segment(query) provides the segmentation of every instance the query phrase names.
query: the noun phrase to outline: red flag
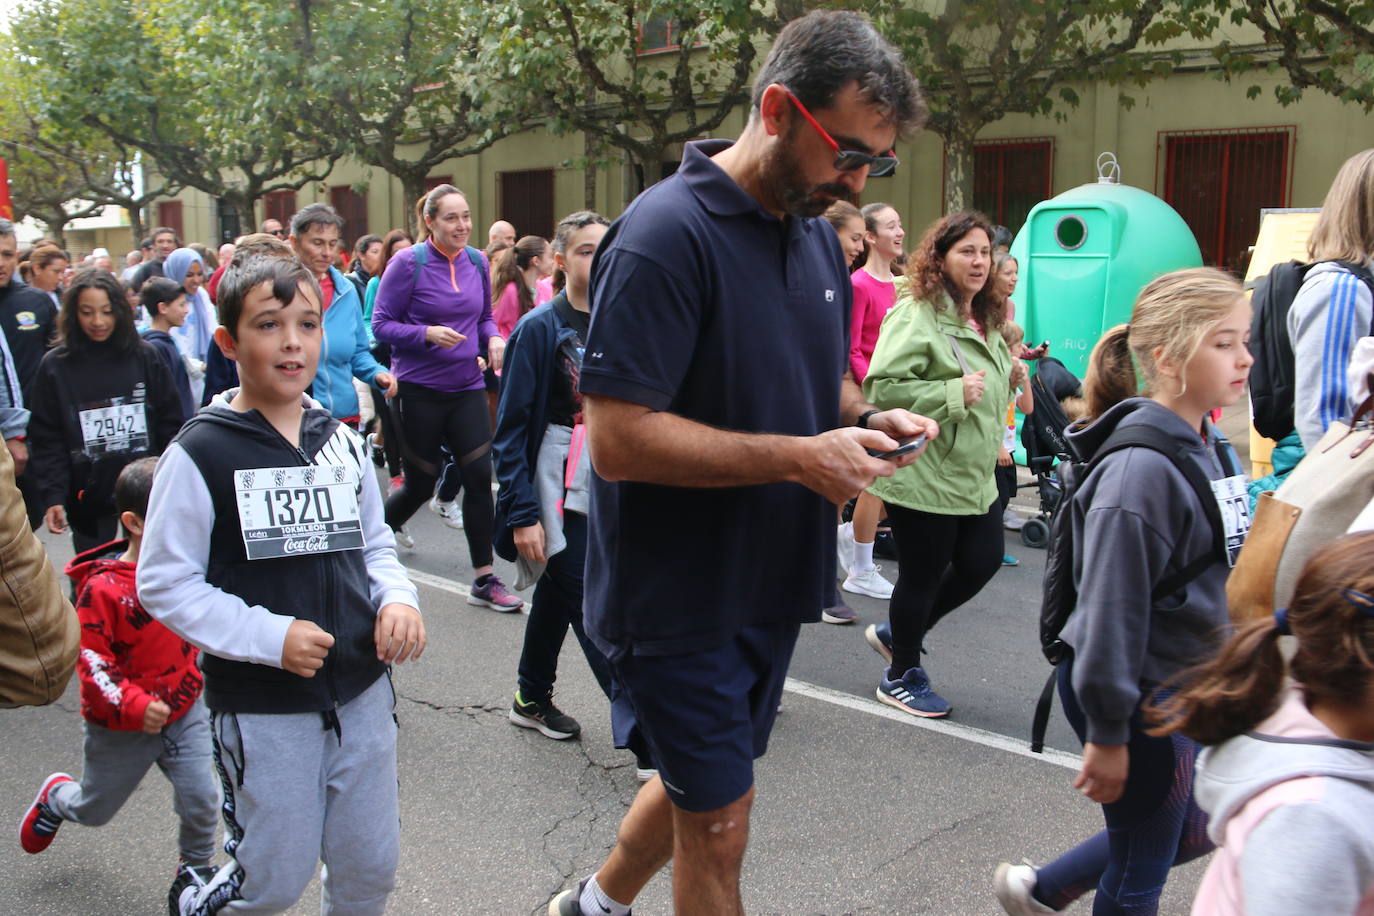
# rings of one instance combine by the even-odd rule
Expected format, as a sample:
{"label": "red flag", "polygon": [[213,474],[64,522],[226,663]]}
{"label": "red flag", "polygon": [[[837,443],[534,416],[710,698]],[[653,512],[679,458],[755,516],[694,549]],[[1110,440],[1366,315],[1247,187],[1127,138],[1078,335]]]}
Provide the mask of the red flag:
{"label": "red flag", "polygon": [[0,157],[0,218],[13,220],[13,211],[9,189],[9,184],[6,161]]}

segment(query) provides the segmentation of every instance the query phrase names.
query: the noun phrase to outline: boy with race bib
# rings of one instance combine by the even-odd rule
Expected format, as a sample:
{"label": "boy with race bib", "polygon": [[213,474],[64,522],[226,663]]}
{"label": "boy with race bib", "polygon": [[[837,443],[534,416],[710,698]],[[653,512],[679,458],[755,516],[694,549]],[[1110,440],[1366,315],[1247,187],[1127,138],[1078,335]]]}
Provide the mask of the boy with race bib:
{"label": "boy with race bib", "polygon": [[229,268],[219,285],[217,344],[238,366],[241,387],[222,393],[185,426],[160,462],[152,494],[139,596],[151,614],[202,650],[216,764],[222,781],[228,862],[209,882],[186,888],[178,901],[181,914],[280,912],[296,903],[323,858],[323,912],[383,913],[400,855],[394,698],[387,666],[420,656],[427,641],[415,590],[398,561],[366,450],[359,437],[304,394],[318,366],[321,347],[321,295],[313,276],[296,262],[259,256]]}

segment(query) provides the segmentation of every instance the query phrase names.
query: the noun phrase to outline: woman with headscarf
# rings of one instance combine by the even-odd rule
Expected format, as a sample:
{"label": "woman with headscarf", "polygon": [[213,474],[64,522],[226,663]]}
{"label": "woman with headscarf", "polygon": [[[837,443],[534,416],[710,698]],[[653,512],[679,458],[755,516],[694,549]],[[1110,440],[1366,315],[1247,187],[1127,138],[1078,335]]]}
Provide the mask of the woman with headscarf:
{"label": "woman with headscarf", "polygon": [[214,329],[219,323],[204,284],[208,275],[203,258],[194,249],[182,247],[175,250],[165,259],[162,274],[182,286],[189,310],[185,323],[170,333],[186,361],[193,399],[198,404],[204,391],[205,364]]}

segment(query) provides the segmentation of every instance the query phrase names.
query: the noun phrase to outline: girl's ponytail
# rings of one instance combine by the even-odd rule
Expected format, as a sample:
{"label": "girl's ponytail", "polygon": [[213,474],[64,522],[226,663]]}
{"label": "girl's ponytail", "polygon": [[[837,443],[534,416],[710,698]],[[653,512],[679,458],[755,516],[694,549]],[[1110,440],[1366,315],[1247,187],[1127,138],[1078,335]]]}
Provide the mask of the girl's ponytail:
{"label": "girl's ponytail", "polygon": [[1178,693],[1155,704],[1150,713],[1160,725],[1153,734],[1180,732],[1204,744],[1215,744],[1251,730],[1276,709],[1286,670],[1277,639],[1290,631],[1298,643],[1289,665],[1310,706],[1320,703],[1354,708],[1367,704],[1374,681],[1374,531],[1340,537],[1315,552],[1300,574],[1290,608],[1276,612],[1273,618],[1246,623],[1214,660],[1180,676],[1179,682],[1185,685]]}
{"label": "girl's ponytail", "polygon": [[1084,391],[1089,419],[1096,419],[1118,403],[1138,394],[1137,379],[1129,345],[1129,325],[1123,324],[1112,328],[1101,338],[1092,351],[1084,384]]}
{"label": "girl's ponytail", "polygon": [[1284,664],[1278,641],[1283,632],[1277,621],[1271,618],[1252,621],[1241,628],[1213,661],[1183,676],[1187,686],[1178,692],[1152,705],[1151,716],[1161,724],[1150,733],[1158,735],[1180,732],[1205,745],[1216,744],[1248,731],[1277,709],[1284,673]]}

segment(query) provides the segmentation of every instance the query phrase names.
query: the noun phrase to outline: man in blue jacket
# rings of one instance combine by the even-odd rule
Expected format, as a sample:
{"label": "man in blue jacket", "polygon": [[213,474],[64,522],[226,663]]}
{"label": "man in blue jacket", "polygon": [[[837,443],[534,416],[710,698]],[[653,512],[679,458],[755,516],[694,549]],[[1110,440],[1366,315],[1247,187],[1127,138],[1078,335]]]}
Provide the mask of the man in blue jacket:
{"label": "man in blue jacket", "polygon": [[355,288],[334,265],[339,251],[343,220],[331,206],[319,202],[305,206],[292,217],[289,240],[301,263],[316,276],[322,290],[324,315],[324,334],[319,366],[311,394],[335,418],[357,428],[360,417],[359,401],[351,378],[382,389],[388,399],[397,393],[395,377],[371,355],[362,314],[362,305]]}

